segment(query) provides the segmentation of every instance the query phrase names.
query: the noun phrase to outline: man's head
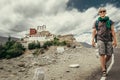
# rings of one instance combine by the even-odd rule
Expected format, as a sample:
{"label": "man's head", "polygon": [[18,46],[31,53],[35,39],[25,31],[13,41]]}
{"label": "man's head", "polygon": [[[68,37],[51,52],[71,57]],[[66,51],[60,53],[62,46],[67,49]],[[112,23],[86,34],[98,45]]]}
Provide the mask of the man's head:
{"label": "man's head", "polygon": [[104,7],[100,7],[98,11],[98,12],[100,16],[100,17],[104,18],[106,14],[106,9]]}

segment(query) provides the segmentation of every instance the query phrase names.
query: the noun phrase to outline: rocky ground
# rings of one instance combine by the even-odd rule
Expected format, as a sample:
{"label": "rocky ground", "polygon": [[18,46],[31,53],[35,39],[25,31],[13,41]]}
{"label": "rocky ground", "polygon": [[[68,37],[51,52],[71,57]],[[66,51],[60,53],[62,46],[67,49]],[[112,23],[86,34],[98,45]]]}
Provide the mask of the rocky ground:
{"label": "rocky ground", "polygon": [[[0,80],[39,80],[35,77],[37,77],[38,73],[43,72],[44,78],[44,80],[92,80],[93,77],[97,75],[94,73],[98,72],[98,71],[100,67],[99,60],[100,59],[96,58],[96,50],[92,48],[78,47],[80,48],[65,48],[65,51],[61,52],[58,52],[56,47],[52,47],[48,49],[50,50],[45,51],[44,54],[39,54],[39,56],[35,56],[31,53],[33,53],[33,51],[25,51],[27,52],[23,55],[19,57],[12,59],[6,59],[0,60]],[[71,64],[76,64],[79,66],[75,67],[70,67]],[[43,70],[35,71],[39,68],[40,68]]]}

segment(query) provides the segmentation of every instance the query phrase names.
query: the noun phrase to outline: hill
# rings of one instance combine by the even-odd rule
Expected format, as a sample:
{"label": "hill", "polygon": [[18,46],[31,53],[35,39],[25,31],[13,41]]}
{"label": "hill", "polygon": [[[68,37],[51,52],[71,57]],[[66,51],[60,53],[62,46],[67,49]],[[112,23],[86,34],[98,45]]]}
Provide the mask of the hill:
{"label": "hill", "polygon": [[[99,67],[99,63],[97,58],[96,57],[95,53],[96,53],[95,49],[91,48],[87,48],[83,47],[79,48],[70,48],[64,47],[64,51],[59,53],[58,48],[59,47],[53,46],[46,51],[42,54],[40,52],[38,56],[33,55],[34,50],[30,51],[25,51],[27,52],[23,55],[19,57],[7,60],[5,59],[0,60],[0,80],[19,80],[17,79],[24,80],[41,80],[39,76],[45,76],[45,80],[92,80],[91,78],[94,72],[97,72]],[[80,66],[78,67],[72,67],[70,66],[74,64],[74,65],[77,64]],[[43,72],[41,75],[41,71]],[[8,74],[10,75],[5,75]]]}

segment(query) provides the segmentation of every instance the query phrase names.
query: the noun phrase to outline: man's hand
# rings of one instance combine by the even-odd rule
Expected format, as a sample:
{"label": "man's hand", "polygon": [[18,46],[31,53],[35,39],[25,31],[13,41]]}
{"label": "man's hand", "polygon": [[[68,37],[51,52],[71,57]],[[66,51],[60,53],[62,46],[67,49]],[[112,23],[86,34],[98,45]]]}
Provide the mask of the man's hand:
{"label": "man's hand", "polygon": [[95,43],[96,42],[92,41],[92,46],[95,47]]}
{"label": "man's hand", "polygon": [[113,38],[113,42],[112,43],[113,47],[116,47],[117,45],[116,35],[113,24],[111,28]]}
{"label": "man's hand", "polygon": [[112,44],[115,48],[117,46],[117,42],[115,41],[113,41]]}

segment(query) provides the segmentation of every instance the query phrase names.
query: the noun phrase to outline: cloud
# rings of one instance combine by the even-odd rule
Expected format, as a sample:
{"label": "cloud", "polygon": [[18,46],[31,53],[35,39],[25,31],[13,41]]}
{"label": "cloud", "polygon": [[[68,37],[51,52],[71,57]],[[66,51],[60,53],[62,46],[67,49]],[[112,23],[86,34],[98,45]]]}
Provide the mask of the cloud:
{"label": "cloud", "polygon": [[[30,27],[36,28],[37,26],[42,25],[46,25],[48,31],[49,30],[51,33],[56,34],[72,34],[77,35],[77,39],[80,41],[84,41],[84,40],[88,42],[90,40],[91,34],[92,26],[97,17],[97,11],[98,9],[94,7],[91,7],[86,10],[82,12],[75,8],[68,9],[67,2],[68,4],[69,0],[31,0],[17,0],[19,1],[13,0],[9,0],[11,1],[5,0],[0,0],[0,35],[2,36],[6,36],[9,34],[10,34],[17,37],[23,37],[28,31]],[[111,4],[107,4],[105,7],[108,9],[107,13],[113,21],[117,22],[117,24],[116,24],[118,28],[116,29],[119,29],[120,22],[120,18],[119,12],[120,14],[120,9],[116,7]],[[85,32],[91,32],[86,34]],[[86,36],[83,38],[81,37]]]}
{"label": "cloud", "polygon": [[[43,24],[45,23],[42,23],[41,19],[44,20],[44,17],[42,16],[48,16],[50,17],[55,15],[60,12],[61,12],[61,13],[65,11],[67,6],[66,3],[69,1],[67,0],[59,0],[61,1],[54,0],[33,0],[35,1],[31,0],[18,0],[20,1],[12,0],[11,1],[5,0],[1,0],[0,7],[1,11],[0,12],[0,27],[1,25],[0,29],[2,32],[0,33],[4,33],[6,35],[11,34],[13,35],[21,32],[21,33],[27,30],[31,27],[35,27],[39,25]],[[38,19],[39,21],[37,21]],[[36,23],[38,22],[38,24]]]}

